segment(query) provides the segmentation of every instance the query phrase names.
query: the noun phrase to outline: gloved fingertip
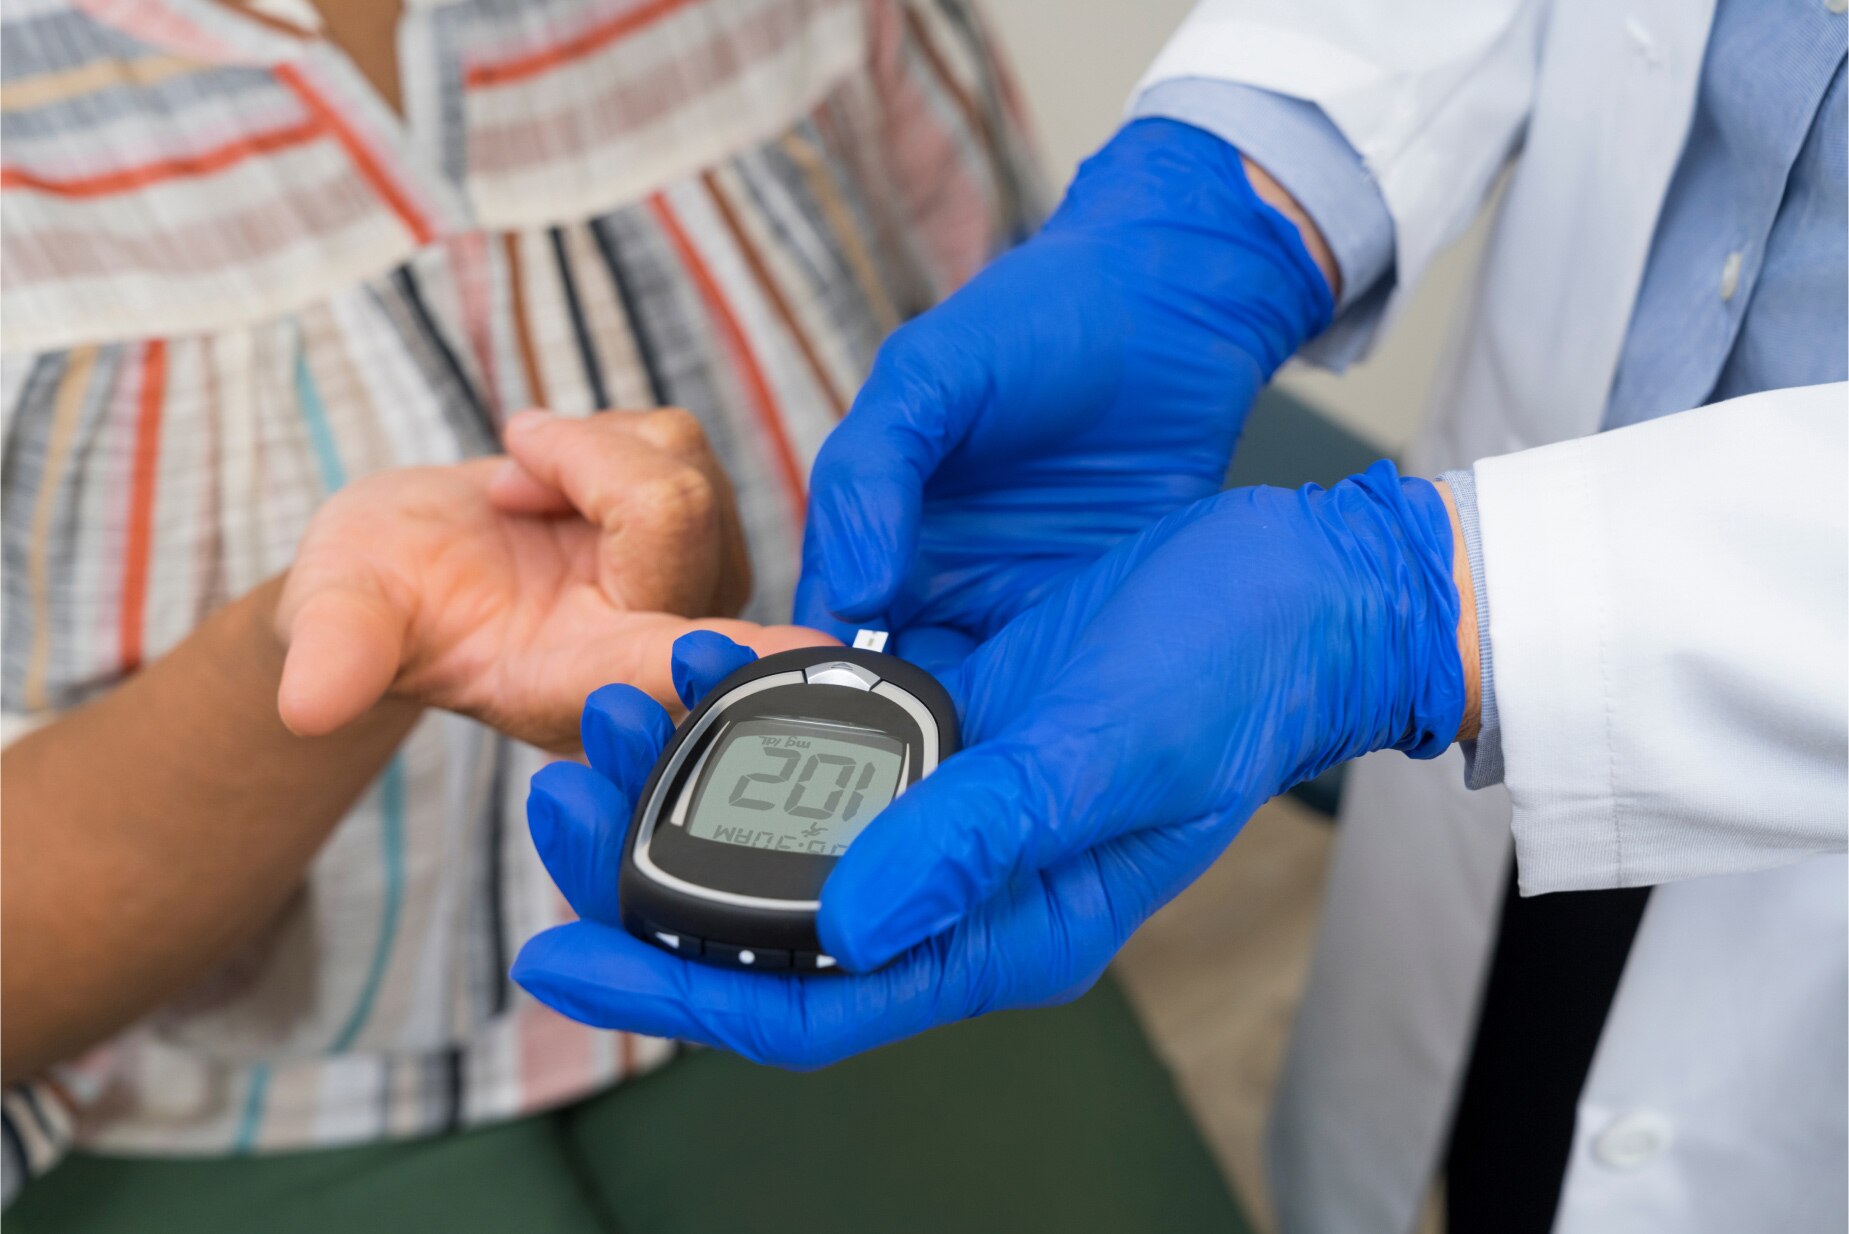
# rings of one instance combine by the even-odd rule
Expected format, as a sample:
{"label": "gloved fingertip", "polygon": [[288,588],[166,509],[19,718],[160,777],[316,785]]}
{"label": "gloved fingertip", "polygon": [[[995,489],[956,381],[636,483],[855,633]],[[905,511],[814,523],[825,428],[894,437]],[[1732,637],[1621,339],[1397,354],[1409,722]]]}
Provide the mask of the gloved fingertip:
{"label": "gloved fingertip", "polygon": [[554,961],[563,947],[568,946],[568,925],[560,925],[543,931],[529,939],[522,945],[509,969],[509,979],[535,997],[552,1005],[543,992],[547,987],[549,977],[553,971]]}
{"label": "gloved fingertip", "polygon": [[[637,966],[651,963],[655,953],[615,925],[582,921],[551,927],[528,940],[521,948],[509,970],[509,978],[534,997],[565,1016],[602,1027],[628,1027],[623,998],[637,984],[649,986],[648,974]],[[661,956],[670,963],[686,963]]]}
{"label": "gloved fingertip", "polygon": [[889,879],[868,880],[858,877],[850,870],[844,879],[830,878],[825,886],[817,922],[818,934],[827,954],[834,956],[844,969],[857,974],[878,970],[954,921],[939,921],[945,914],[933,910],[920,914],[920,897],[891,885]]}
{"label": "gloved fingertip", "polygon": [[851,643],[859,627],[857,623],[844,620],[829,607],[821,580],[813,574],[805,573],[797,587],[792,610],[792,623],[818,630],[845,643]]}
{"label": "gloved fingertip", "polygon": [[657,756],[671,734],[673,726],[665,709],[641,690],[625,683],[603,686],[589,695],[581,718],[580,736],[587,758],[594,769],[630,796],[639,791]]}
{"label": "gloved fingertip", "polygon": [[623,806],[626,797],[621,788],[595,770],[575,762],[559,761],[548,764],[535,773],[530,782],[527,803],[530,816],[537,811],[551,824],[557,821],[563,812],[577,810],[592,814]]}
{"label": "gloved fingertip", "polygon": [[671,672],[676,691],[684,706],[693,709],[708,691],[733,672],[755,660],[757,653],[714,631],[693,631],[677,639],[672,649]]}
{"label": "gloved fingertip", "polygon": [[629,726],[645,725],[656,715],[666,718],[666,711],[645,692],[633,685],[626,683],[614,683],[597,688],[587,697],[583,717],[587,720],[594,715],[602,720]]}
{"label": "gloved fingertip", "polygon": [[838,460],[818,462],[805,542],[805,578],[819,585],[820,598],[835,617],[850,623],[863,623],[890,608],[910,564],[922,508],[921,480],[907,472],[896,475],[887,470],[868,477],[866,459],[850,467]]}
{"label": "gloved fingertip", "polygon": [[916,626],[898,633],[894,643],[896,653],[946,683],[955,676],[957,671],[979,645],[979,640],[959,630],[945,626]]}
{"label": "gloved fingertip", "polygon": [[544,768],[531,780],[525,805],[529,832],[536,849],[543,856],[552,849],[558,823],[555,799],[542,787],[541,778],[545,772]]}
{"label": "gloved fingertip", "polygon": [[837,958],[865,969],[877,967],[954,927],[1007,887],[1017,871],[1041,864],[1028,860],[1030,845],[1046,830],[1023,784],[1026,780],[1017,763],[1018,754],[995,742],[960,752],[892,802],[856,838],[831,871],[821,893],[818,927]]}
{"label": "gloved fingertip", "polygon": [[534,776],[526,802],[529,835],[540,861],[567,902],[582,920],[620,922],[618,893],[622,847],[629,825],[632,799],[594,769],[566,761],[549,765]]}
{"label": "gloved fingertip", "polygon": [[898,579],[882,577],[858,566],[840,565],[822,579],[827,609],[850,628],[857,628],[882,614],[890,605],[898,589]]}
{"label": "gloved fingertip", "polygon": [[818,935],[826,954],[835,958],[841,969],[848,973],[859,975],[875,972],[891,961],[899,952],[883,946],[875,939],[861,931],[825,926],[818,919]]}

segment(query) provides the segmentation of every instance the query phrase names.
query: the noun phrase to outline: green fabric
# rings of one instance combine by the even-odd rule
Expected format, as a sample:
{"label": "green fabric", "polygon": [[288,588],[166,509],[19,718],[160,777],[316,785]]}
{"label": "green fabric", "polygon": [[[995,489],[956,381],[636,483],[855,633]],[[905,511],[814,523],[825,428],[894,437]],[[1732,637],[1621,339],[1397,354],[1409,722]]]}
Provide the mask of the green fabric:
{"label": "green fabric", "polygon": [[1262,484],[1294,488],[1311,482],[1328,487],[1391,454],[1380,446],[1356,434],[1315,408],[1274,385],[1260,392],[1247,419],[1226,480],[1228,488]]}
{"label": "green fabric", "polygon": [[76,1156],[27,1189],[5,1215],[6,1234],[220,1234],[399,1234],[424,1230],[455,1234],[773,1234],[1005,1232],[1243,1232],[1249,1229],[1121,994],[1108,980],[1070,1007],[990,1016],[806,1076],[765,1069],[711,1051],[692,1054],[655,1074],[563,1111],[494,1128],[406,1143],[236,1159],[164,1160]]}

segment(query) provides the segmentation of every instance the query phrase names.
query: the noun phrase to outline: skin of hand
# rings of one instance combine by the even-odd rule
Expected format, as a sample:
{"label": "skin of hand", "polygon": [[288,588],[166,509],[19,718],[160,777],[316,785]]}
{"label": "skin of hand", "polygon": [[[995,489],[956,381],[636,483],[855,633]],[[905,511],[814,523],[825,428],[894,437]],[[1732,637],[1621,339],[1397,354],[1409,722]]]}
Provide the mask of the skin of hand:
{"label": "skin of hand", "polygon": [[831,641],[814,632],[675,615],[736,610],[749,588],[742,538],[724,478],[685,412],[645,412],[570,421],[532,414],[509,426],[510,458],[379,474],[345,489],[318,515],[292,570],[216,610],[182,642],[116,688],[11,744],[0,759],[0,785],[7,807],[0,928],[5,960],[0,966],[0,1079],[10,1084],[108,1037],[211,971],[280,912],[328,834],[383,767],[427,704],[454,708],[562,749],[572,745],[584,695],[612,680],[640,681],[656,698],[675,699],[669,649],[680,633],[711,627],[768,651]]}
{"label": "skin of hand", "polygon": [[[749,565],[731,488],[691,414],[667,409],[647,412],[607,412],[580,421],[531,411],[511,419],[504,434],[510,458],[380,473],[341,490],[318,512],[300,547],[275,618],[288,653],[277,702],[284,722],[300,735],[334,732],[386,696],[467,714],[513,736],[555,751],[574,750],[582,698],[607,681],[629,681],[662,701],[675,698],[668,670],[671,644],[700,618],[736,613],[749,592]],[[697,626],[717,630],[766,652],[832,641],[810,630],[708,619]]]}

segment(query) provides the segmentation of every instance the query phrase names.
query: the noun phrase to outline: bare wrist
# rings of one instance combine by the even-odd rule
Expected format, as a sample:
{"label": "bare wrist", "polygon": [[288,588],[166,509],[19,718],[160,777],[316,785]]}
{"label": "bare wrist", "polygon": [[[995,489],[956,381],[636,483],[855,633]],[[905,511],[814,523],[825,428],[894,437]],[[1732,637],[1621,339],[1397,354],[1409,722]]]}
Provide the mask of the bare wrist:
{"label": "bare wrist", "polygon": [[1309,254],[1328,282],[1332,297],[1339,302],[1342,289],[1341,272],[1333,252],[1314,221],[1282,185],[1259,165],[1242,156],[1242,161],[1248,180],[1257,196],[1295,225]]}
{"label": "bare wrist", "polygon": [[277,614],[288,576],[286,570],[261,583],[233,603],[231,616],[237,623],[238,645],[245,649],[251,670],[264,672],[273,682],[279,678],[287,646],[279,626]]}
{"label": "bare wrist", "polygon": [[1457,737],[1458,741],[1473,741],[1479,736],[1481,725],[1482,690],[1475,592],[1462,525],[1454,497],[1448,485],[1441,481],[1435,485],[1444,503],[1451,527],[1453,550],[1453,580],[1459,600],[1456,638],[1465,686],[1465,705]]}

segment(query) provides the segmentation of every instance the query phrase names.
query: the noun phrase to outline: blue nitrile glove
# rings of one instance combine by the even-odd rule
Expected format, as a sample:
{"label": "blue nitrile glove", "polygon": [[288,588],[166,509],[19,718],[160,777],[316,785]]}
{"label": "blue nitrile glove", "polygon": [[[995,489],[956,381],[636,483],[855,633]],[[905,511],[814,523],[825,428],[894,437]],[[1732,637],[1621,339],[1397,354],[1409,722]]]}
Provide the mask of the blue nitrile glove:
{"label": "blue nitrile glove", "polygon": [[[590,1023],[702,1041],[783,1066],[811,1067],[972,1014],[1062,1001],[1089,987],[1132,930],[1201,873],[1265,799],[1339,761],[1388,746],[1427,758],[1451,743],[1464,709],[1449,521],[1435,489],[1381,464],[1331,490],[1243,489],[1213,497],[1167,519],[1085,569],[967,659],[950,681],[968,745],[876,817],[843,857],[822,892],[822,942],[857,974],[797,976],[732,972],[681,960],[632,938],[618,926],[614,872],[632,802],[669,731],[665,714],[634,690],[613,686],[593,696],[585,715],[585,744],[595,770],[561,763],[536,776],[529,812],[541,856],[586,921],[548,931],[527,944],[513,977],[554,1009]],[[689,635],[676,646],[677,678],[698,694],[750,655],[710,635]]]}
{"label": "blue nitrile glove", "polygon": [[[1074,862],[984,910],[980,918],[875,973],[803,976],[735,971],[678,958],[632,936],[619,924],[618,875],[632,809],[673,729],[666,712],[644,693],[624,684],[594,692],[585,708],[581,734],[590,764],[552,763],[533,777],[527,813],[536,849],[581,921],[544,931],[524,945],[512,968],[512,979],[553,1009],[584,1023],[719,1046],[761,1062],[807,1070],[987,1010],[1063,1001],[1087,989],[1124,937],[1123,926],[1140,920],[1184,886],[1185,849],[1170,836],[1129,837],[1109,873],[1090,862]],[[715,634],[695,633],[677,640],[673,676],[689,707],[754,654]]]}
{"label": "blue nitrile glove", "polygon": [[1130,123],[1081,167],[1058,210],[1036,236],[991,264],[959,292],[889,337],[851,411],[825,442],[815,463],[796,620],[847,637],[852,623],[893,629],[898,650],[940,671],[1046,592],[1053,582],[1164,516],[1220,489],[1251,401],[1276,368],[1331,318],[1331,291],[1291,223],[1254,195],[1235,149],[1210,133],[1174,121],[1148,118]]}

